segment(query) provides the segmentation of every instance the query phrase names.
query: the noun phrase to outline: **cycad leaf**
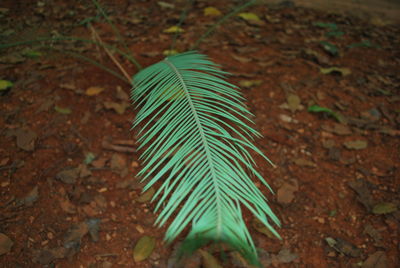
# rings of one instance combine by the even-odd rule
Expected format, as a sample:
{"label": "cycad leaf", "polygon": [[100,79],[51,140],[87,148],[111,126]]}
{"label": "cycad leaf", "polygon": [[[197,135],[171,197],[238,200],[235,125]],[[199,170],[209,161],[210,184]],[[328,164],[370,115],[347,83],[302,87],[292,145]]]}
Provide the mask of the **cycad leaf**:
{"label": "cycad leaf", "polygon": [[258,132],[249,126],[253,122],[249,119],[251,115],[243,103],[243,98],[237,87],[222,79],[227,73],[220,70],[218,65],[212,62],[204,55],[193,52],[188,52],[169,57],[158,63],[151,65],[134,76],[132,98],[141,108],[134,122],[134,127],[141,126],[138,140],[143,151],[141,158],[144,164],[140,174],[147,182],[144,191],[159,181],[163,182],[153,198],[159,198],[156,210],[161,210],[156,222],[160,227],[174,216],[166,234],[165,240],[170,243],[191,223],[191,230],[185,240],[183,249],[190,252],[211,241],[222,242],[230,245],[233,249],[237,250],[253,264],[258,264],[256,249],[243,219],[241,208],[246,207],[277,236],[280,237],[270,224],[270,220],[279,226],[279,221],[269,207],[264,196],[251,180],[253,175],[262,181],[264,185],[269,186],[257,171],[249,150],[253,150],[269,161],[252,143],[253,136],[259,136]]}

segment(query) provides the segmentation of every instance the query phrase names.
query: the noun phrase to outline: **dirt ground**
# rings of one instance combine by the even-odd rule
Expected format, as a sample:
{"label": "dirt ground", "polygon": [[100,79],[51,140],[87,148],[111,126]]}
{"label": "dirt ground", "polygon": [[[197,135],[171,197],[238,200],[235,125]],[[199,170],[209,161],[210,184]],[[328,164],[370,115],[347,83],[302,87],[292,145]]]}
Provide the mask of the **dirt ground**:
{"label": "dirt ground", "polygon": [[[388,21],[392,23],[400,23],[400,1],[396,0],[350,0],[352,1],[344,0],[337,0],[333,1],[329,0],[297,0],[293,2],[298,6],[337,13],[343,15],[355,16],[364,20],[370,22]],[[283,1],[278,0],[264,0],[264,2],[271,4],[277,4]]]}
{"label": "dirt ground", "polygon": [[[257,145],[278,167],[273,168],[260,158],[256,158],[260,171],[275,191],[275,196],[260,186],[283,225],[278,230],[283,240],[277,240],[246,211],[244,215],[264,267],[399,267],[400,189],[399,176],[400,95],[400,29],[398,24],[389,24],[383,16],[378,20],[368,20],[297,6],[288,0],[274,5],[261,4],[244,10],[257,15],[259,19],[230,18],[199,46],[199,52],[207,54],[225,70],[233,74],[228,81],[241,86],[258,129],[264,137],[256,141]],[[162,242],[166,229],[152,226],[157,216],[153,214],[154,204],[149,202],[152,193],[141,194],[142,185],[135,176],[140,169],[139,155],[136,151],[135,131],[129,131],[136,111],[129,102],[130,84],[87,61],[83,57],[96,61],[120,74],[118,68],[102,48],[87,42],[54,40],[0,48],[0,132],[0,267],[8,267],[250,267],[234,252],[227,251],[223,254],[210,245],[180,264],[173,257],[180,239],[169,246]],[[20,1],[2,0],[0,4],[0,45],[30,40],[40,37],[72,36],[94,40],[97,33],[104,42],[125,49],[120,40],[91,1]],[[119,30],[128,48],[143,67],[164,59],[163,53],[169,49],[174,35],[164,31],[177,23],[186,2],[138,1],[100,1],[104,9]],[[177,51],[186,51],[221,15],[204,15],[205,7],[213,7],[225,14],[241,1],[208,1],[193,1],[176,42]],[[142,237],[149,254],[141,261],[135,261],[133,256]],[[116,59],[131,76],[137,72],[135,65],[114,53]]]}

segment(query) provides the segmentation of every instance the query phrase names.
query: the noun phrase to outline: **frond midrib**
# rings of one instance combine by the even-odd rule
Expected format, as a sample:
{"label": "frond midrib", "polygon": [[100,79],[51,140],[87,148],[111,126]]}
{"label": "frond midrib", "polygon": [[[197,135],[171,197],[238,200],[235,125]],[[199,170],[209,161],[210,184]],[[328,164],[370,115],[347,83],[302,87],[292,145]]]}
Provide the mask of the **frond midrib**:
{"label": "frond midrib", "polygon": [[170,67],[177,76],[182,86],[195,120],[198,129],[200,134],[202,143],[206,154],[206,160],[210,169],[212,179],[214,187],[215,195],[216,199],[217,217],[216,230],[217,238],[221,238],[222,226],[221,201],[220,191],[214,165],[211,154],[208,142],[202,125],[199,118],[198,113],[194,106],[193,101],[190,95],[187,87],[181,74],[174,64],[172,63],[167,58],[163,61]]}

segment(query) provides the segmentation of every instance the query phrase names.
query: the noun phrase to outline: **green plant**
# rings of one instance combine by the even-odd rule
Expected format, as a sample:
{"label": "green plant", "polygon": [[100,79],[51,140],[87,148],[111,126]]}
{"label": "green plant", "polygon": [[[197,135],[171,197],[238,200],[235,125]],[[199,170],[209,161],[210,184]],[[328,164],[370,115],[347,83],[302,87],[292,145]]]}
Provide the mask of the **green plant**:
{"label": "green plant", "polygon": [[156,223],[161,227],[178,209],[179,211],[167,230],[166,241],[170,242],[178,236],[190,222],[192,227],[182,246],[183,251],[190,253],[210,241],[226,243],[239,252],[252,264],[258,264],[257,252],[242,216],[241,206],[246,207],[279,238],[279,236],[267,219],[279,225],[279,221],[269,207],[264,196],[251,180],[249,173],[256,177],[269,188],[268,185],[255,168],[255,163],[248,150],[253,150],[270,162],[257,147],[252,144],[252,138],[260,135],[251,126],[250,113],[243,104],[243,98],[235,86],[222,79],[227,73],[222,71],[204,55],[193,52],[189,52],[169,57],[160,62],[146,68],[134,76],[132,98],[140,108],[133,127],[144,124],[139,131],[140,150],[145,148],[141,157],[145,165],[138,175],[149,181],[143,191],[148,189],[158,181],[163,182],[152,200],[159,198],[155,211],[162,209]]}

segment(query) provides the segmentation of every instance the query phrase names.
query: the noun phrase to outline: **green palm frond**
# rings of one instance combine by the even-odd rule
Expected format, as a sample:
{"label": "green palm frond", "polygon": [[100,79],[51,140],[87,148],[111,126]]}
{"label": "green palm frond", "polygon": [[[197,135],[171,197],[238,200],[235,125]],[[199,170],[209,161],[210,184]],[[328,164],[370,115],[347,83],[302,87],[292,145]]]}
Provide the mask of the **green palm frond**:
{"label": "green palm frond", "polygon": [[271,225],[270,220],[279,226],[279,221],[268,205],[265,197],[251,180],[252,176],[257,177],[266,186],[270,188],[255,168],[255,162],[248,150],[253,150],[270,162],[252,142],[253,138],[259,136],[258,132],[249,126],[252,122],[250,118],[251,114],[243,104],[244,100],[237,87],[223,80],[227,73],[220,70],[218,65],[212,62],[204,55],[193,52],[189,52],[169,57],[158,63],[151,65],[134,76],[132,98],[140,108],[133,127],[141,126],[138,141],[143,152],[141,156],[144,166],[139,175],[148,182],[143,191],[148,189],[158,181],[162,182],[152,201],[159,198],[155,211],[161,210],[156,222],[160,227],[174,216],[165,236],[166,242],[171,242],[191,223],[191,230],[184,242],[184,250],[192,251],[210,241],[222,242],[230,245],[233,249],[237,250],[253,264],[257,263],[257,253],[253,242],[242,216],[241,208],[246,207],[279,238],[277,233]]}

